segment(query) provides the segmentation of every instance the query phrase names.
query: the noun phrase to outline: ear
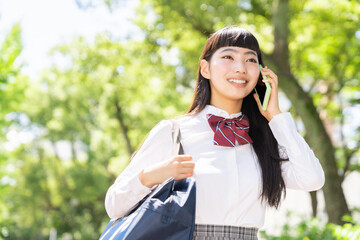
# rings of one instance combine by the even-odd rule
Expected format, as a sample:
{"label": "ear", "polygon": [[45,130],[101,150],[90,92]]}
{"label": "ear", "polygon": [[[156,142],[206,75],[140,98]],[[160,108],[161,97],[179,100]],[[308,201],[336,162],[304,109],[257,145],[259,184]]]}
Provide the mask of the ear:
{"label": "ear", "polygon": [[200,62],[200,72],[203,77],[207,79],[210,79],[209,63],[209,62],[204,59],[203,58]]}

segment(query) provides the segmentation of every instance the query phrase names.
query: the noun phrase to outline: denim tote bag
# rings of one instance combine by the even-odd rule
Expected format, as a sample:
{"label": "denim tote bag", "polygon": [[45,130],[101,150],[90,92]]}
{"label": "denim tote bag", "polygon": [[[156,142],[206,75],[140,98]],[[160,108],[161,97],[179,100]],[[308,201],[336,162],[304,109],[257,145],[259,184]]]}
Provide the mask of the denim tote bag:
{"label": "denim tote bag", "polygon": [[[185,240],[192,240],[195,223],[196,185],[194,178],[187,178],[182,180],[176,181],[171,177],[157,187],[134,207],[127,215],[121,218],[111,220],[102,234],[99,240]],[[172,119],[173,125],[173,136],[175,148],[178,154],[184,154],[181,142],[180,131],[176,122]]]}

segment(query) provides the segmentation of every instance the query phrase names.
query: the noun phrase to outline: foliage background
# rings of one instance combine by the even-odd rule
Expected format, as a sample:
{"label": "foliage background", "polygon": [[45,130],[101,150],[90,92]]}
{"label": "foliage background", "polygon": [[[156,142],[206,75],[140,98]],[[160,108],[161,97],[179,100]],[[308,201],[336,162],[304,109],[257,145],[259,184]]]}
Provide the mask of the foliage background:
{"label": "foliage background", "polygon": [[[260,43],[270,66],[278,70],[284,81],[288,80],[281,67],[288,65],[294,79],[288,78],[300,87],[297,91],[285,84],[281,85],[283,101],[292,103],[283,106],[284,110],[292,112],[302,133],[309,141],[316,154],[320,154],[322,147],[309,138],[309,133],[317,133],[317,128],[303,120],[306,114],[318,117],[331,141],[327,152],[333,153],[336,164],[335,174],[341,184],[348,175],[359,171],[360,163],[359,156],[360,128],[358,123],[360,97],[359,76],[360,54],[360,3],[356,1],[321,0],[317,1],[272,1],[268,0],[248,1],[162,1],[140,0],[132,20],[140,28],[142,37],[134,38],[130,35],[122,39],[117,39],[109,32],[99,33],[94,41],[87,41],[84,37],[74,36],[71,42],[56,44],[49,54],[54,58],[61,57],[66,65],[53,64],[45,69],[34,80],[23,72],[23,64],[18,60],[23,50],[21,24],[15,24],[0,44],[0,197],[0,239],[97,239],[108,220],[103,204],[106,191],[128,163],[131,155],[141,144],[149,130],[161,120],[183,114],[191,101],[199,58],[207,36],[215,30],[229,24],[240,25],[254,32]],[[353,206],[338,212],[354,216],[345,219],[349,224],[344,225],[339,218],[332,219],[331,210],[326,210],[330,218],[320,219],[306,219],[297,226],[285,225],[282,237],[263,233],[265,239],[357,239],[359,232],[358,219],[359,209]],[[110,11],[124,7],[124,1],[75,1],[84,12],[105,4]],[[281,56],[278,40],[284,40],[288,47],[288,56]],[[315,110],[309,113],[296,104],[307,102]],[[284,23],[288,24],[287,35],[276,30]],[[330,202],[332,192],[331,188],[324,197]],[[19,144],[14,147],[8,143],[15,138]],[[313,205],[316,211],[316,198],[312,197]],[[277,59],[286,59],[279,64]],[[336,224],[325,224],[328,220]],[[340,201],[335,194],[335,201]]]}

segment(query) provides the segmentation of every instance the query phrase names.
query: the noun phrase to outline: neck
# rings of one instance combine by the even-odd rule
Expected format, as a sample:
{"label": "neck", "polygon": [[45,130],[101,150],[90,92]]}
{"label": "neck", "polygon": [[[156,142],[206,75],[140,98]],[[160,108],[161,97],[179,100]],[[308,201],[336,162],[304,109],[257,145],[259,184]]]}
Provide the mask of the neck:
{"label": "neck", "polygon": [[225,110],[228,114],[232,114],[241,112],[242,105],[243,99],[235,101],[213,101],[213,99],[211,99],[210,104],[220,109]]}

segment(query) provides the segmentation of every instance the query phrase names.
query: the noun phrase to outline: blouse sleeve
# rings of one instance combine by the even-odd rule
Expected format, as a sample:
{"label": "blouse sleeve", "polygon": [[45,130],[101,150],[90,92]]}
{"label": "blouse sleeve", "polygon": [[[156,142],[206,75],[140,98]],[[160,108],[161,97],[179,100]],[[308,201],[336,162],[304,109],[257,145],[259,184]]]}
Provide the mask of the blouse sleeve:
{"label": "blouse sleeve", "polygon": [[289,161],[283,162],[281,166],[282,170],[282,174],[286,187],[289,188],[298,190],[313,191],[320,189],[324,185],[325,179],[323,170],[319,161],[301,135],[297,132],[295,124],[289,112],[279,114],[273,117],[269,124],[274,136],[283,149],[285,148]]}
{"label": "blouse sleeve", "polygon": [[163,120],[151,130],[148,136],[139,150],[126,168],[118,177],[113,185],[108,189],[105,200],[105,206],[108,216],[113,219],[121,217],[123,216],[152,190],[141,183],[138,177],[138,175],[142,169],[168,159],[173,155],[172,124],[170,120]]}

